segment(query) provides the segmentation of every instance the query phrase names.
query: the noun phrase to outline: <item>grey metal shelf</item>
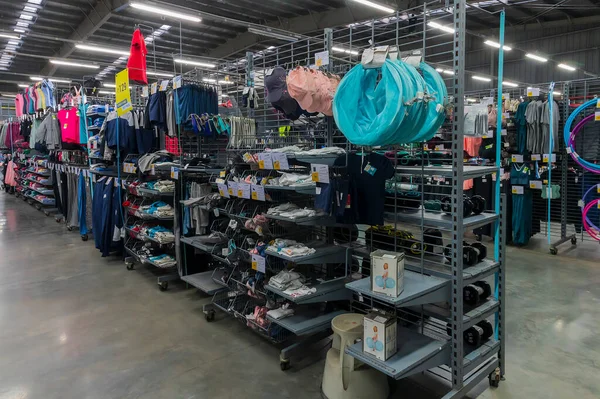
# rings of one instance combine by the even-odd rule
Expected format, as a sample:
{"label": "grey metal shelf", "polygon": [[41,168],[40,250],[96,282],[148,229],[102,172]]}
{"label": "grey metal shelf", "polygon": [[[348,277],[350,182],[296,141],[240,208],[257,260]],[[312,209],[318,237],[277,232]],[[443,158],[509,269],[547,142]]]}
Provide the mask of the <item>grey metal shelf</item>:
{"label": "grey metal shelf", "polygon": [[40,181],[33,179],[25,178],[24,180],[39,184],[40,184],[44,186],[48,187],[52,186],[52,184],[40,182]]}
{"label": "grey metal shelf", "polygon": [[[451,229],[453,225],[453,220],[451,215],[448,215],[442,212],[437,212],[427,211],[419,209],[412,212],[404,212],[395,214],[388,212],[384,212],[384,219],[388,222],[396,222],[414,224],[421,224],[421,220],[424,226],[436,228]],[[495,221],[498,219],[498,215],[492,212],[484,212],[478,215],[473,215],[463,219],[463,227],[474,228],[483,226]]]}
{"label": "grey metal shelf", "polygon": [[404,277],[404,291],[396,298],[371,291],[371,277],[365,278],[346,284],[347,288],[362,295],[374,298],[379,301],[395,307],[405,307],[440,302],[448,301],[450,296],[450,284],[449,280],[437,277],[417,273],[409,270],[405,270]]}
{"label": "grey metal shelf", "polygon": [[346,348],[345,352],[364,363],[397,380],[401,379],[420,372],[445,364],[449,363],[450,357],[450,343],[447,341],[440,341],[411,330],[399,327],[397,336],[398,352],[386,361],[381,361],[374,356],[363,351],[363,343],[362,341]]}
{"label": "grey metal shelf", "polygon": [[[474,307],[467,307],[463,316],[463,327],[465,330],[496,313],[499,309],[499,302],[494,299],[490,299]],[[436,317],[444,319],[449,322],[451,321],[451,315],[449,309],[443,308],[433,305],[426,305],[422,308],[426,314]]]}
{"label": "grey metal shelf", "polygon": [[299,155],[291,153],[292,154],[287,154],[288,160],[294,159],[298,162],[306,163],[319,164],[324,164],[329,166],[333,166],[334,162],[336,161],[338,157],[345,155],[343,154],[334,154],[326,155],[328,154],[318,155],[305,155],[299,154]]}
{"label": "grey metal shelf", "polygon": [[149,264],[154,266],[160,269],[168,269],[173,268],[177,265],[175,261],[167,265],[162,265],[155,262],[146,257],[141,256],[137,254],[129,248],[125,246],[125,248],[126,252],[134,258],[140,263],[145,264]]}
{"label": "grey metal shelf", "polygon": [[[42,195],[55,197],[54,196],[54,191],[52,190],[42,190],[34,188],[30,186],[27,186],[23,185],[24,188],[34,191]],[[28,179],[26,179],[29,181],[32,181]],[[38,184],[42,184],[40,183],[38,182]]]}
{"label": "grey metal shelf", "polygon": [[293,297],[276,288],[266,284],[265,289],[297,304],[302,304],[340,300],[346,300],[351,298],[351,292],[344,288],[345,283],[344,279],[338,279],[327,282],[324,282],[320,284],[309,286],[312,288],[316,288],[316,292],[311,294],[298,297]]}
{"label": "grey metal shelf", "polygon": [[334,311],[324,314],[315,314],[315,312],[303,312],[300,310],[297,314],[281,319],[276,319],[267,315],[267,319],[276,324],[277,324],[298,336],[312,334],[330,328],[332,319],[339,315],[347,313],[349,311],[341,310]]}
{"label": "grey metal shelf", "polygon": [[272,251],[267,249],[265,253],[266,255],[279,258],[299,264],[313,264],[336,263],[341,263],[346,261],[349,257],[352,250],[351,248],[337,245],[325,245],[321,242],[312,242],[304,244],[316,251],[312,254],[303,256],[291,257],[281,253]]}
{"label": "grey metal shelf", "polygon": [[465,356],[463,362],[463,366],[465,370],[465,373],[469,373],[492,356],[496,354],[500,349],[500,342],[492,338],[480,346],[469,353]]}
{"label": "grey metal shelf", "polygon": [[197,237],[180,237],[180,241],[195,248],[199,249],[207,253],[212,254],[217,248],[221,248],[227,245],[226,243],[216,244],[205,244],[199,241]]}
{"label": "grey metal shelf", "polygon": [[25,170],[26,173],[30,173],[38,175],[44,177],[49,177],[52,175],[49,173],[44,173],[38,172],[28,169]]}
{"label": "grey metal shelf", "polygon": [[142,194],[146,194],[149,196],[154,196],[171,197],[174,195],[174,191],[168,192],[161,192],[157,190],[150,189],[141,187],[140,187],[136,189],[138,190],[137,191]]}
{"label": "grey metal shelf", "polygon": [[[430,274],[438,277],[447,278],[451,275],[451,266],[445,263],[443,255],[427,255],[423,260],[423,266],[417,260],[418,256],[406,256],[405,269],[411,270],[419,273],[423,269]],[[482,279],[497,272],[499,268],[500,263],[489,259],[485,259],[473,266],[468,266],[467,268],[463,268],[463,282],[465,286],[471,283]]]}
{"label": "grey metal shelf", "polygon": [[207,271],[205,272],[183,276],[182,275],[180,279],[209,295],[213,295],[218,292],[227,290],[227,288],[217,283],[213,279],[213,271]]}
{"label": "grey metal shelf", "polygon": [[315,195],[316,193],[316,185],[288,186],[264,185],[265,189],[273,191],[296,192],[300,194]]}
{"label": "grey metal shelf", "polygon": [[[396,166],[396,174],[416,176],[422,175],[433,176],[440,176],[450,178],[453,176],[454,170],[451,166],[436,166],[433,165],[429,166]],[[463,168],[463,178],[476,178],[492,174],[497,172],[496,166],[486,166],[464,165]]]}
{"label": "grey metal shelf", "polygon": [[144,241],[150,241],[158,244],[162,246],[165,245],[174,244],[174,240],[173,242],[164,243],[154,238],[144,234],[140,232],[137,232],[125,226],[125,230],[136,236],[136,239]]}

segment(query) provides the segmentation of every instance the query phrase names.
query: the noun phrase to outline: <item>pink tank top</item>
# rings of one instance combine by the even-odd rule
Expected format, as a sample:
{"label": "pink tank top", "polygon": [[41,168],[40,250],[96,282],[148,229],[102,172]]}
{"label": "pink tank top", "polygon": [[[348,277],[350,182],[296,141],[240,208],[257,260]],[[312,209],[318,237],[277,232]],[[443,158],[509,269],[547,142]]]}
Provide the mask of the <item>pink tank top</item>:
{"label": "pink tank top", "polygon": [[79,132],[79,114],[77,108],[72,107],[67,109],[63,109],[58,112],[58,117],[60,124],[62,141],[68,143],[72,143],[79,144],[80,137]]}

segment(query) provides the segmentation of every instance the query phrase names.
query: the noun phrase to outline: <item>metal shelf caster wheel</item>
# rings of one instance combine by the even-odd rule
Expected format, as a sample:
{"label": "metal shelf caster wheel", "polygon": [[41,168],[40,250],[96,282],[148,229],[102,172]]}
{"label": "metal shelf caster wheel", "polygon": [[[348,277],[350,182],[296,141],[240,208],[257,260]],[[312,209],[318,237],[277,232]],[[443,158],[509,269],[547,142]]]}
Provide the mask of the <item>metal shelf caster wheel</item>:
{"label": "metal shelf caster wheel", "polygon": [[47,211],[44,211],[45,216],[49,216],[51,214]]}
{"label": "metal shelf caster wheel", "polygon": [[498,368],[491,373],[490,374],[488,378],[489,378],[489,383],[491,387],[498,387],[501,379],[500,371]]}
{"label": "metal shelf caster wheel", "polygon": [[87,234],[85,234],[81,236],[82,241],[88,241],[88,237],[89,238]]}
{"label": "metal shelf caster wheel", "polygon": [[134,268],[134,267],[133,263],[126,263],[126,266],[127,270],[133,270]]}
{"label": "metal shelf caster wheel", "polygon": [[55,219],[56,223],[60,223],[62,222],[62,218],[57,216],[56,218],[55,216]]}
{"label": "metal shelf caster wheel", "polygon": [[290,361],[288,360],[286,361],[281,361],[280,363],[280,367],[282,371],[286,371],[289,370],[290,366]]}
{"label": "metal shelf caster wheel", "polygon": [[215,317],[215,312],[213,311],[208,311],[206,312],[205,313],[205,320],[208,322],[210,322],[214,321]]}
{"label": "metal shelf caster wheel", "polygon": [[67,230],[70,231],[74,230],[73,229],[73,227],[71,226],[67,226]]}
{"label": "metal shelf caster wheel", "polygon": [[572,237],[571,239],[571,243],[572,245],[576,245],[577,243],[577,237]]}
{"label": "metal shelf caster wheel", "polygon": [[559,254],[558,253],[558,252],[557,248],[553,247],[551,247],[550,250],[550,254],[555,255]]}
{"label": "metal shelf caster wheel", "polygon": [[482,241],[482,236],[481,234],[477,234],[476,237],[476,241],[480,241],[478,242]]}
{"label": "metal shelf caster wheel", "polygon": [[162,282],[160,283],[159,284],[159,289],[162,293],[163,292],[168,290],[168,282]]}

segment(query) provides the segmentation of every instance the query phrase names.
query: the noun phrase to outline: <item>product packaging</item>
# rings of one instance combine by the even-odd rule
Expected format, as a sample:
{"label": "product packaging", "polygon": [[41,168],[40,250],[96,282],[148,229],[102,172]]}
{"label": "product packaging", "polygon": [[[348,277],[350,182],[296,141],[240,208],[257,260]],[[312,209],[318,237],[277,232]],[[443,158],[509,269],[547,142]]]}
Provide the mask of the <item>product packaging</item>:
{"label": "product packaging", "polygon": [[395,316],[374,310],[364,317],[363,351],[374,356],[380,360],[385,361],[397,352],[397,320]]}
{"label": "product packaging", "polygon": [[404,286],[404,253],[393,252],[382,250],[378,250],[371,253],[371,290],[391,297],[397,297],[403,292]]}

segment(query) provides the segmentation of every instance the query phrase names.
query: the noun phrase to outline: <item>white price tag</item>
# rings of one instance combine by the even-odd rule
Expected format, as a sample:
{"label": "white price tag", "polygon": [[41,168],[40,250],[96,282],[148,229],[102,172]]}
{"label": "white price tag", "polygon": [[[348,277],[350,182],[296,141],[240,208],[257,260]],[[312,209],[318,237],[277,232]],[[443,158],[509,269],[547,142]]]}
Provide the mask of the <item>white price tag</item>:
{"label": "white price tag", "polygon": [[162,91],[166,91],[168,88],[169,80],[162,80],[160,84],[159,90],[162,92]]}
{"label": "white price tag", "polygon": [[251,197],[251,185],[247,183],[238,183],[237,186],[237,195],[239,198],[250,199]]}
{"label": "white price tag", "polygon": [[547,163],[550,162],[556,162],[556,154],[543,154],[543,162]]}
{"label": "white price tag", "polygon": [[528,87],[527,90],[527,96],[530,97],[539,96],[540,94],[540,89],[538,88],[532,87]]}
{"label": "white price tag", "polygon": [[534,161],[540,161],[541,159],[541,155],[539,154],[532,154],[531,156],[531,160]]}
{"label": "white price tag", "polygon": [[260,169],[273,169],[274,167],[271,153],[259,153],[258,156],[258,164]]}
{"label": "white price tag", "polygon": [[171,179],[177,180],[178,178],[179,168],[175,167],[171,167]]}
{"label": "white price tag", "polygon": [[524,190],[523,186],[513,186],[512,189],[512,194],[515,194],[520,195],[524,194]]}
{"label": "white price tag", "polygon": [[230,182],[227,182],[228,190],[230,197],[237,197],[237,192],[238,194],[237,187],[237,183],[232,181],[228,181]]}
{"label": "white price tag", "polygon": [[173,89],[177,89],[181,87],[182,87],[182,76],[177,76],[173,78]]}
{"label": "white price tag", "polygon": [[156,94],[158,90],[158,83],[156,82],[151,85],[151,94]]}
{"label": "white price tag", "polygon": [[276,153],[271,153],[273,164],[273,168],[276,170],[288,170],[289,168],[289,164],[286,153],[278,153],[274,152]]}
{"label": "white price tag", "polygon": [[518,154],[513,154],[511,158],[511,161],[515,163],[522,163],[523,161],[523,156]]}
{"label": "white price tag", "polygon": [[584,208],[585,204],[583,200],[580,199],[578,202],[578,206],[581,208]]}
{"label": "white price tag", "polygon": [[542,189],[542,182],[540,181],[536,181],[532,180],[531,182],[530,180],[530,188],[533,189]]}
{"label": "white price tag", "polygon": [[149,93],[149,91],[148,86],[143,86],[142,91],[142,97],[148,97]]}
{"label": "white price tag", "polygon": [[330,183],[328,165],[320,164],[311,164],[311,173],[312,181],[317,182],[326,183]]}
{"label": "white price tag", "polygon": [[501,129],[501,134],[502,136],[506,136],[507,134],[507,129]]}
{"label": "white price tag", "polygon": [[127,173],[136,173],[136,169],[135,164],[127,162],[123,164],[124,172]]}
{"label": "white price tag", "polygon": [[266,201],[265,196],[265,190],[264,186],[258,185],[251,185],[251,198],[254,200],[262,201]]}
{"label": "white price tag", "polygon": [[596,111],[594,115],[595,115],[594,120],[596,121],[600,121],[600,111]]}
{"label": "white price tag", "polygon": [[445,150],[445,146],[443,144],[441,145],[436,145],[435,148],[436,151],[441,151]]}
{"label": "white price tag", "polygon": [[263,257],[259,255],[253,254],[252,257],[252,269],[259,272],[264,273],[266,272],[266,259]]}
{"label": "white price tag", "polygon": [[323,51],[315,54],[315,65],[318,67],[329,65],[329,52],[327,51]]}
{"label": "white price tag", "polygon": [[221,197],[230,198],[227,185],[220,183],[218,185],[217,183],[218,189],[218,191]]}
{"label": "white price tag", "polygon": [[491,130],[488,130],[487,134],[485,134],[481,137],[484,138],[493,138],[494,136],[494,131],[490,129]]}

